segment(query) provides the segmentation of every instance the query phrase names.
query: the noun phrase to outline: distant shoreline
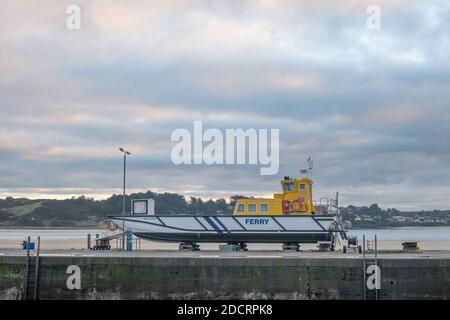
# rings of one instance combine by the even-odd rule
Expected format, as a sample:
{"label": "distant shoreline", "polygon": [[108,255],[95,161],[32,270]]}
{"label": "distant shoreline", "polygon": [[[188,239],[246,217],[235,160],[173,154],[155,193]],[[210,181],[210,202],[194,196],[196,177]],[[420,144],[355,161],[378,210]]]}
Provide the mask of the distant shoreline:
{"label": "distant shoreline", "polygon": [[374,225],[366,226],[368,225],[362,226],[353,226],[350,228],[346,228],[349,230],[355,230],[374,229],[381,229],[402,228],[409,228],[420,227],[418,228],[427,227],[450,227],[450,225],[448,224],[404,224],[400,225]]}

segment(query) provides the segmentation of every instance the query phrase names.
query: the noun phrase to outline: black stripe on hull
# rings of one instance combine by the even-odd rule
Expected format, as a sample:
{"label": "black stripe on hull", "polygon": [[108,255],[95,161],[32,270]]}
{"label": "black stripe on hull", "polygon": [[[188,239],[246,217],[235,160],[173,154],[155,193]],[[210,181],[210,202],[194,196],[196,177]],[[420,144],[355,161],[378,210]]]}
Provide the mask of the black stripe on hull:
{"label": "black stripe on hull", "polygon": [[230,233],[177,233],[144,233],[135,233],[136,236],[151,240],[171,242],[201,242],[220,243],[235,242],[258,243],[282,243],[286,242],[301,243],[316,243],[319,241],[331,241],[333,237],[333,232],[305,233],[289,233],[285,232],[265,233],[248,233],[250,232],[241,233],[236,232]]}

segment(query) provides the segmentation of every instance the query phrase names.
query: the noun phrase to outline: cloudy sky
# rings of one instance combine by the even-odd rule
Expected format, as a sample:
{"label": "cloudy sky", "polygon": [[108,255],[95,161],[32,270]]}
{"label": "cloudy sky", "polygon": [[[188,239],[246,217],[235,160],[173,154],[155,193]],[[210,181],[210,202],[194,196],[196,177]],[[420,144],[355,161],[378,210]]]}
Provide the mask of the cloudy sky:
{"label": "cloudy sky", "polygon": [[[273,0],[224,1],[52,0],[31,1],[3,0],[0,7],[0,197],[15,196],[64,198],[84,194],[98,199],[121,191],[122,159],[117,147],[124,146],[130,150],[128,182],[129,191],[175,192],[207,198],[228,197],[233,194],[266,196],[279,190],[278,179],[285,175],[295,175],[310,154],[315,160],[314,178],[317,198],[340,192],[343,204],[370,204],[407,209],[450,209],[450,3],[445,0],[370,0],[315,1]],[[224,166],[188,165],[176,166],[171,161],[171,132],[177,128],[192,129],[194,120],[202,120],[205,128],[280,128],[280,172],[274,176],[260,176],[258,166],[244,165]],[[76,4],[81,8],[81,30],[67,29],[67,7]],[[381,9],[381,29],[368,29],[366,8],[374,3]]]}

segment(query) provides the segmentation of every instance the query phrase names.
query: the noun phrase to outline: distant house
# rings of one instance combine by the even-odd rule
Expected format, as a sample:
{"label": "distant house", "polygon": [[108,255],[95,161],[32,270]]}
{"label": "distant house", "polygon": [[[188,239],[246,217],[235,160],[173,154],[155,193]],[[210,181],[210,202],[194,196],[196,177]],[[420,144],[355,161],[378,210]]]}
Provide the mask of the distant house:
{"label": "distant house", "polygon": [[351,221],[347,220],[344,220],[342,223],[344,227],[344,228],[348,229],[352,228],[352,224]]}

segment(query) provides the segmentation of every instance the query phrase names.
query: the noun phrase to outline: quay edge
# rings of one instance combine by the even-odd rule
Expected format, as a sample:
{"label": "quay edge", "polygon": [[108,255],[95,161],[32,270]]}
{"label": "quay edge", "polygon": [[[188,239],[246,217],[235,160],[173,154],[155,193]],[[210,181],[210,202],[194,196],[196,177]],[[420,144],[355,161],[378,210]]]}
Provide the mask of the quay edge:
{"label": "quay edge", "polygon": [[[363,299],[363,280],[362,259],[358,257],[336,257],[329,258],[306,256],[275,257],[266,256],[243,257],[199,256],[136,256],[102,255],[96,256],[44,255],[40,256],[38,290],[38,299],[227,299]],[[381,271],[381,288],[379,292],[379,299],[450,299],[450,256],[430,259],[402,257],[398,258],[390,258],[380,257],[378,261]],[[17,255],[2,255],[0,259],[0,299],[22,299],[24,292],[24,281],[26,257]],[[70,265],[79,266],[81,274],[81,288],[69,290],[67,286],[67,279],[71,274],[66,271]]]}

